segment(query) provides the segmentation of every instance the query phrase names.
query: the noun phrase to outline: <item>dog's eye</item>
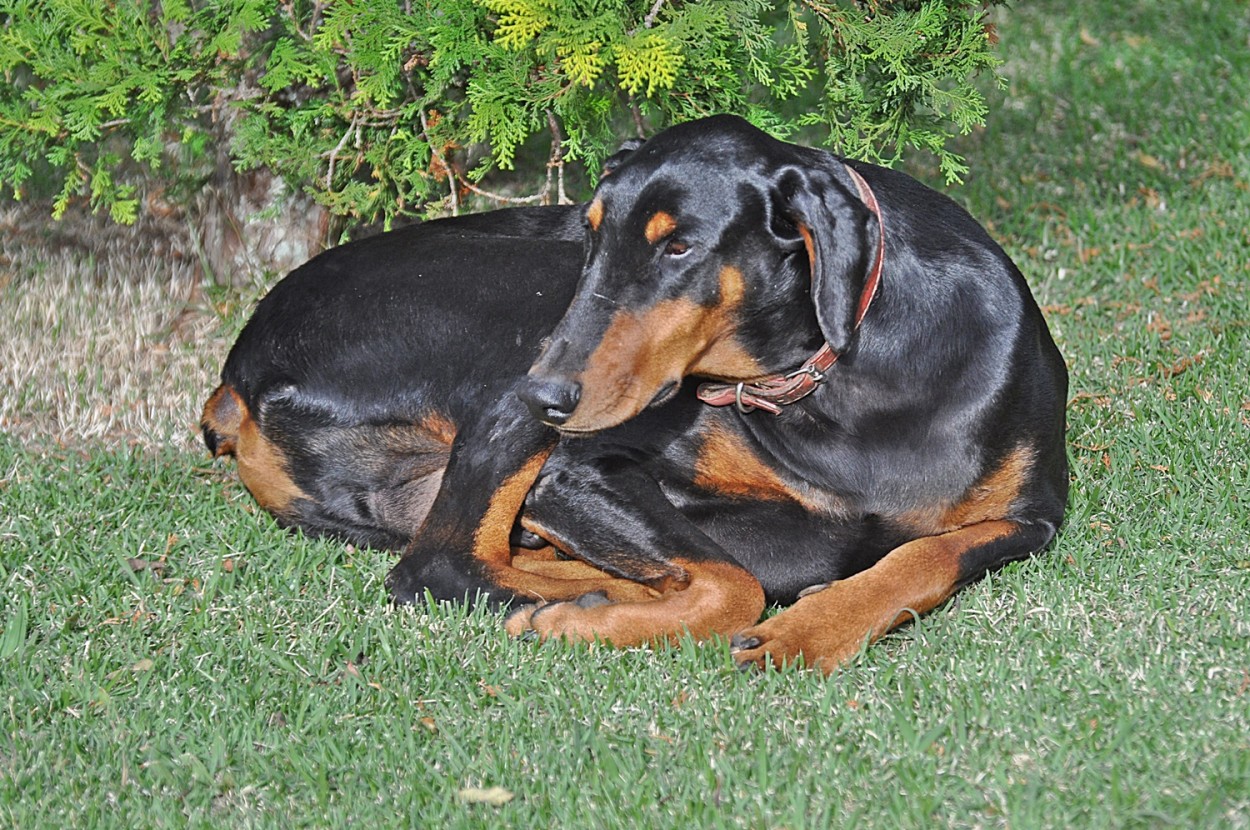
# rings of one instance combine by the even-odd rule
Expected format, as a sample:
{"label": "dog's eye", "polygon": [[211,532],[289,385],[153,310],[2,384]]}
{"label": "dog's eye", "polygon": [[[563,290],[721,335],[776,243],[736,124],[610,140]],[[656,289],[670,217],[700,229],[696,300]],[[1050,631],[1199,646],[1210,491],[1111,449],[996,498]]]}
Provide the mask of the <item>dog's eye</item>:
{"label": "dog's eye", "polygon": [[664,255],[671,257],[680,257],[686,254],[690,250],[690,246],[686,243],[673,239],[671,239],[666,242],[664,249]]}

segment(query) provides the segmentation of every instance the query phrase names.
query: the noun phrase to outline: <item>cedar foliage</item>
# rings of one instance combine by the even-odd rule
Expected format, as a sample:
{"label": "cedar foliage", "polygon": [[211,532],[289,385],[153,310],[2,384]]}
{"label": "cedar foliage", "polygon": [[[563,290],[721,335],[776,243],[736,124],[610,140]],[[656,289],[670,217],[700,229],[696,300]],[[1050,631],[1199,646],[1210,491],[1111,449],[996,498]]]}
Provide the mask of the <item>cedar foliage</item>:
{"label": "cedar foliage", "polygon": [[[268,168],[339,215],[370,222],[455,208],[473,191],[513,203],[564,200],[589,177],[565,178],[565,172],[591,171],[627,137],[716,112],[736,112],[777,136],[828,144],[840,153],[890,164],[911,148],[934,153],[947,180],[956,182],[966,169],[947,139],[982,122],[987,106],[972,77],[996,65],[982,0],[280,0],[112,0],[0,0],[0,186],[12,197],[48,192],[58,217],[76,200],[126,223],[138,215],[145,181],[194,192],[224,141],[236,170]],[[536,194],[514,195],[537,181]],[[486,185],[515,194],[491,194]]]}

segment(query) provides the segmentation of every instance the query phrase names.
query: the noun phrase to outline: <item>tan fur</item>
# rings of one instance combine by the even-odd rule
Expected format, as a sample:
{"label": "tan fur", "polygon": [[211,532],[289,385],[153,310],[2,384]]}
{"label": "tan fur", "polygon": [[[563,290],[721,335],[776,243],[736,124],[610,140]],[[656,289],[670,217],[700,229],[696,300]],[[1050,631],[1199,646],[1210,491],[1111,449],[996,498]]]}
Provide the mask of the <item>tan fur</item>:
{"label": "tan fur", "polygon": [[583,391],[580,406],[563,428],[569,431],[596,430],[622,422],[641,411],[667,383],[676,382],[690,374],[737,380],[748,380],[765,374],[752,355],[733,338],[734,314],[746,291],[740,270],[726,266],[720,274],[720,301],[713,306],[704,306],[683,298],[664,300],[644,312],[622,311],[617,313],[592,354],[580,379]]}
{"label": "tan fur", "polygon": [[644,230],[644,235],[649,244],[653,244],[670,235],[678,226],[673,216],[663,211],[657,211],[649,220]]}
{"label": "tan fur", "polygon": [[944,509],[938,506],[914,512],[900,518],[920,533],[929,535],[947,532],[978,523],[1002,519],[1010,516],[1021,491],[1027,483],[1029,474],[1034,464],[1035,453],[1031,447],[1020,446],[1008,454],[999,465],[981,478],[965,493],[959,502]]}
{"label": "tan fur", "polygon": [[510,573],[504,574],[510,589],[527,597],[548,602],[571,600],[588,593],[602,592],[612,601],[640,601],[656,597],[661,591],[638,582],[614,577],[582,561],[555,559],[540,555],[536,557],[527,551],[513,557]]}
{"label": "tan fur", "polygon": [[457,431],[455,424],[449,418],[437,413],[433,413],[424,417],[417,425],[418,429],[449,448],[454,441]]}
{"label": "tan fur", "polygon": [[307,496],[289,474],[289,463],[284,453],[261,432],[241,396],[232,388],[224,384],[217,388],[205,404],[202,417],[202,428],[213,433],[217,440],[215,456],[234,455],[237,461],[240,478],[253,497],[262,508],[279,516],[287,515],[293,502]]}
{"label": "tan fur", "polygon": [[759,459],[734,433],[713,423],[706,429],[695,465],[694,484],[704,489],[724,494],[753,499],[777,500],[798,499],[772,468]]}
{"label": "tan fur", "polygon": [[585,641],[601,640],[622,647],[677,640],[687,633],[698,641],[720,636],[727,637],[758,620],[764,609],[764,594],[759,582],[747,571],[731,563],[677,561],[689,575],[688,584],[683,589],[670,591],[648,601],[625,602],[585,608],[568,602],[539,608],[522,609],[508,621],[508,632],[515,635],[531,629],[541,637]]}
{"label": "tan fur", "polygon": [[233,389],[223,384],[218,386],[203,407],[201,422],[202,428],[212,433],[216,438],[214,457],[232,455],[236,452],[238,435],[246,408],[241,399]]}
{"label": "tan fur", "polygon": [[861,647],[915,616],[931,610],[951,596],[958,583],[961,559],[969,550],[1012,534],[1016,526],[1003,520],[978,524],[945,534],[918,539],[896,548],[873,567],[806,595],[776,616],[739,634],[744,641],[759,640],[759,644],[737,650],[734,658],[740,663],[787,665],[802,659],[828,675],[859,652]]}
{"label": "tan fur", "polygon": [[603,220],[605,211],[603,200],[596,198],[589,206],[587,210],[587,220],[590,226],[593,231],[598,231]]}
{"label": "tan fur", "polygon": [[1022,446],[1007,455],[999,466],[985,476],[966,493],[963,500],[945,513],[941,520],[941,526],[948,530],[987,521],[1004,518],[1010,515],[1035,463],[1033,449]]}
{"label": "tan fur", "polygon": [[525,498],[550,453],[548,449],[530,458],[518,471],[506,479],[493,493],[486,512],[475,531],[473,556],[481,562],[507,566],[511,560],[510,534]]}
{"label": "tan fur", "polygon": [[263,435],[249,414],[243,418],[239,432],[236,453],[240,478],[261,507],[279,516],[287,513],[294,500],[308,497],[290,476],[288,462],[283,452]]}

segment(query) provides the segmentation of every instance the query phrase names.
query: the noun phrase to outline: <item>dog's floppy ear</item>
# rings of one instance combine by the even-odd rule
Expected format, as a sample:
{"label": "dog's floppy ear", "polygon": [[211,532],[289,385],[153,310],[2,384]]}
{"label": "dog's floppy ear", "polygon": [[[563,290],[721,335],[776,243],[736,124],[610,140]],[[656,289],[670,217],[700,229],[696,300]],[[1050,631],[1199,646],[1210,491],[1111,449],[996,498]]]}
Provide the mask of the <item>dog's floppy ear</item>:
{"label": "dog's floppy ear", "polygon": [[868,243],[877,232],[875,216],[828,169],[789,167],[779,172],[775,180],[781,213],[796,227],[806,247],[811,270],[811,293],[819,326],[832,350],[840,354],[849,348],[854,333],[856,312],[872,258],[873,247]]}
{"label": "dog's floppy ear", "polygon": [[643,139],[630,139],[623,142],[617,151],[605,160],[602,169],[601,176],[605,177],[609,175],[619,167],[631,154],[645,143]]}

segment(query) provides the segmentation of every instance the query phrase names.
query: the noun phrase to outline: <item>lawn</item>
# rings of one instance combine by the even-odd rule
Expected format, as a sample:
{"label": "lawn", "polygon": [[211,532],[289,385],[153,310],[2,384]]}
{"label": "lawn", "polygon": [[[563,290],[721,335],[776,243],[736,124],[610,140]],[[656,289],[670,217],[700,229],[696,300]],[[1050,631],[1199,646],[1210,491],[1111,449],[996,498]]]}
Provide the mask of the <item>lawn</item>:
{"label": "lawn", "polygon": [[1069,4],[1046,0],[996,12],[1009,90],[997,94],[988,126],[960,141],[974,173],[951,193],[987,224],[1028,275],[1072,371],[1069,436],[1073,486],[1067,523],[1047,554],[999,571],[916,624],[890,635],[830,679],[808,672],[739,673],[723,644],[620,651],[508,640],[494,614],[457,608],[391,609],[381,584],[389,556],[287,535],[254,508],[229,467],[212,464],[195,444],[196,408],[255,294],[209,297],[212,313],[186,327],[147,315],[170,286],[158,277],[75,301],[55,255],[0,282],[0,316],[14,324],[0,353],[0,615],[0,827],[853,827],[1250,827],[1250,106],[1250,7],[1244,2]]}

